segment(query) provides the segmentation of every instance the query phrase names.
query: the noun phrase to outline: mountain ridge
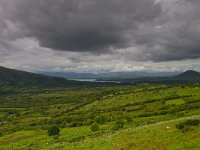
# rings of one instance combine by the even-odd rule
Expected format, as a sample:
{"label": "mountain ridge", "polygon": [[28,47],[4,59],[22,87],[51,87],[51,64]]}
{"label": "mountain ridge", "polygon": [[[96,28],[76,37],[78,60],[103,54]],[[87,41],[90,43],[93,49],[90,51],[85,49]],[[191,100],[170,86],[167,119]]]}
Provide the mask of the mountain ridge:
{"label": "mountain ridge", "polygon": [[111,78],[107,80],[110,81],[108,80],[116,81],[127,82],[131,83],[129,82],[136,83],[156,83],[173,84],[180,83],[197,82],[195,81],[199,82],[200,80],[200,73],[196,71],[192,70],[189,70],[182,73],[177,74],[179,75],[170,76],[172,77],[167,76],[163,77],[159,76],[155,77],[155,76],[136,77],[135,79],[135,77],[125,78]]}
{"label": "mountain ridge", "polygon": [[[0,66],[0,86],[10,86],[8,85],[23,87],[65,87],[86,86],[94,86],[102,84],[105,85],[105,83],[101,83],[83,82],[73,80],[69,80],[65,78],[61,77],[56,77],[40,74],[17,70],[4,67]],[[151,83],[153,82],[158,83],[164,83],[168,84],[173,83],[181,83],[193,81],[200,81],[200,73],[196,71],[192,70],[189,70],[174,76],[168,77],[143,77],[135,78],[134,76],[129,78],[111,78],[105,81],[119,81],[122,83],[144,83],[142,82]],[[102,79],[103,82],[106,79]],[[97,81],[101,82],[101,79]]]}
{"label": "mountain ridge", "polygon": [[0,86],[6,85],[21,86],[26,86],[47,87],[55,86],[56,87],[70,86],[73,85],[79,85],[80,82],[76,81],[67,80],[67,79],[59,77],[52,77],[40,74],[32,73],[30,72],[17,70],[4,67],[0,66]]}

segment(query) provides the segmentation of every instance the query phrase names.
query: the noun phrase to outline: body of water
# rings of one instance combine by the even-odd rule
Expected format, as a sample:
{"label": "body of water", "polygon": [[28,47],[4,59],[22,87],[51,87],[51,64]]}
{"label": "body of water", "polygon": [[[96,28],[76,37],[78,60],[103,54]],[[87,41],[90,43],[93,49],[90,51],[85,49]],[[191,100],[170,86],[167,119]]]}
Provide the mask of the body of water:
{"label": "body of water", "polygon": [[95,79],[69,79],[72,80],[84,82],[104,82],[117,83],[121,83],[123,82],[115,81],[102,81],[104,80],[100,81],[99,81]]}

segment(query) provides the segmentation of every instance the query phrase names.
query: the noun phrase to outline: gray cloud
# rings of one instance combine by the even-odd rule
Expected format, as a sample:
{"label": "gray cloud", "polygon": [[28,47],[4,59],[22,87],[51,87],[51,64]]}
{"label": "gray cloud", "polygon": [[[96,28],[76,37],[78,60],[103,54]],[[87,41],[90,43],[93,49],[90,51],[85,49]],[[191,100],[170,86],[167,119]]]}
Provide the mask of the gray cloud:
{"label": "gray cloud", "polygon": [[166,61],[186,59],[194,59],[200,57],[200,41],[199,43],[200,35],[200,1],[196,0],[172,0],[166,1],[168,0],[164,0],[160,2],[162,8],[162,12],[158,18],[153,22],[149,24],[142,24],[140,28],[137,32],[137,44],[142,47],[142,51],[139,52],[140,57],[137,57],[143,60]]}
{"label": "gray cloud", "polygon": [[160,65],[163,69],[170,66],[171,70],[188,66],[188,68],[197,68],[200,56],[200,0],[157,0],[156,2],[153,0],[55,0],[0,0],[0,65],[4,65],[19,68],[20,66],[28,70],[41,66],[41,69],[53,68],[57,71],[57,68],[67,68],[71,70],[87,71],[110,70],[116,71],[134,69],[146,70],[156,68],[159,70]]}
{"label": "gray cloud", "polygon": [[131,46],[133,42],[133,31],[137,29],[137,23],[142,22],[150,21],[160,14],[160,5],[154,3],[154,0],[100,0],[50,0],[3,0],[1,5],[5,10],[5,18],[11,21],[15,24],[18,24],[21,29],[19,32],[25,36],[38,38],[41,46],[51,48],[56,50],[75,51],[103,51],[127,47]]}

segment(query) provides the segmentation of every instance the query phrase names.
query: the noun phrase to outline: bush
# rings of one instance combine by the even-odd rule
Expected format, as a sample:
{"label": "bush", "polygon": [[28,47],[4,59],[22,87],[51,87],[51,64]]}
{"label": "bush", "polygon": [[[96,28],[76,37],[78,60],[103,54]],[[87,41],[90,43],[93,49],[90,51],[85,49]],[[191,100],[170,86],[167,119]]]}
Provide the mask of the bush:
{"label": "bush", "polygon": [[120,120],[116,121],[116,126],[119,128],[123,128],[124,124],[124,121]]}
{"label": "bush", "polygon": [[90,128],[90,130],[94,132],[99,130],[99,125],[97,123],[93,123]]}
{"label": "bush", "polygon": [[118,121],[116,121],[115,126],[112,127],[111,130],[117,130],[121,128],[123,128],[124,124],[124,121],[120,120]]}
{"label": "bush", "polygon": [[190,130],[191,128],[189,127],[194,126],[196,126],[200,124],[200,120],[195,119],[191,120],[192,119],[181,122],[176,125],[176,128],[182,130],[182,132],[185,132]]}
{"label": "bush", "polygon": [[180,123],[176,125],[176,128],[182,130],[185,126],[185,124],[184,123]]}
{"label": "bush", "polygon": [[49,128],[48,133],[49,136],[54,136],[59,135],[60,130],[57,126],[53,126]]}
{"label": "bush", "polygon": [[187,125],[196,126],[200,124],[200,120],[194,119],[192,120],[186,120],[185,123]]}
{"label": "bush", "polygon": [[37,124],[35,123],[31,123],[30,126],[37,126]]}

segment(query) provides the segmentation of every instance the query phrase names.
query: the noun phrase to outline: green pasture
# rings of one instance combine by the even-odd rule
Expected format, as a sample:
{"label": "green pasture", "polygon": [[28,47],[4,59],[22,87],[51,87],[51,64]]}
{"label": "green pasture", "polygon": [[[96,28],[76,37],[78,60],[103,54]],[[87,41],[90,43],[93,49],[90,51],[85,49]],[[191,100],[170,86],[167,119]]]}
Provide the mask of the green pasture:
{"label": "green pasture", "polygon": [[[131,86],[116,86],[89,88],[63,89],[44,89],[40,90],[22,89],[16,89],[4,88],[3,91],[8,90],[5,95],[0,95],[0,150],[10,150],[14,149],[19,150],[37,150],[41,149],[48,150],[54,149],[73,150],[128,150],[158,149],[162,150],[187,149],[200,149],[200,126],[191,127],[185,132],[176,128],[176,125],[183,120],[187,120],[187,117],[199,119],[200,111],[200,86],[195,84],[166,85],[154,84],[140,84]],[[60,131],[59,136],[49,136],[47,131],[53,125],[59,127]],[[95,123],[99,126],[97,131],[91,131],[91,126]],[[118,123],[123,124],[118,127]]]}

